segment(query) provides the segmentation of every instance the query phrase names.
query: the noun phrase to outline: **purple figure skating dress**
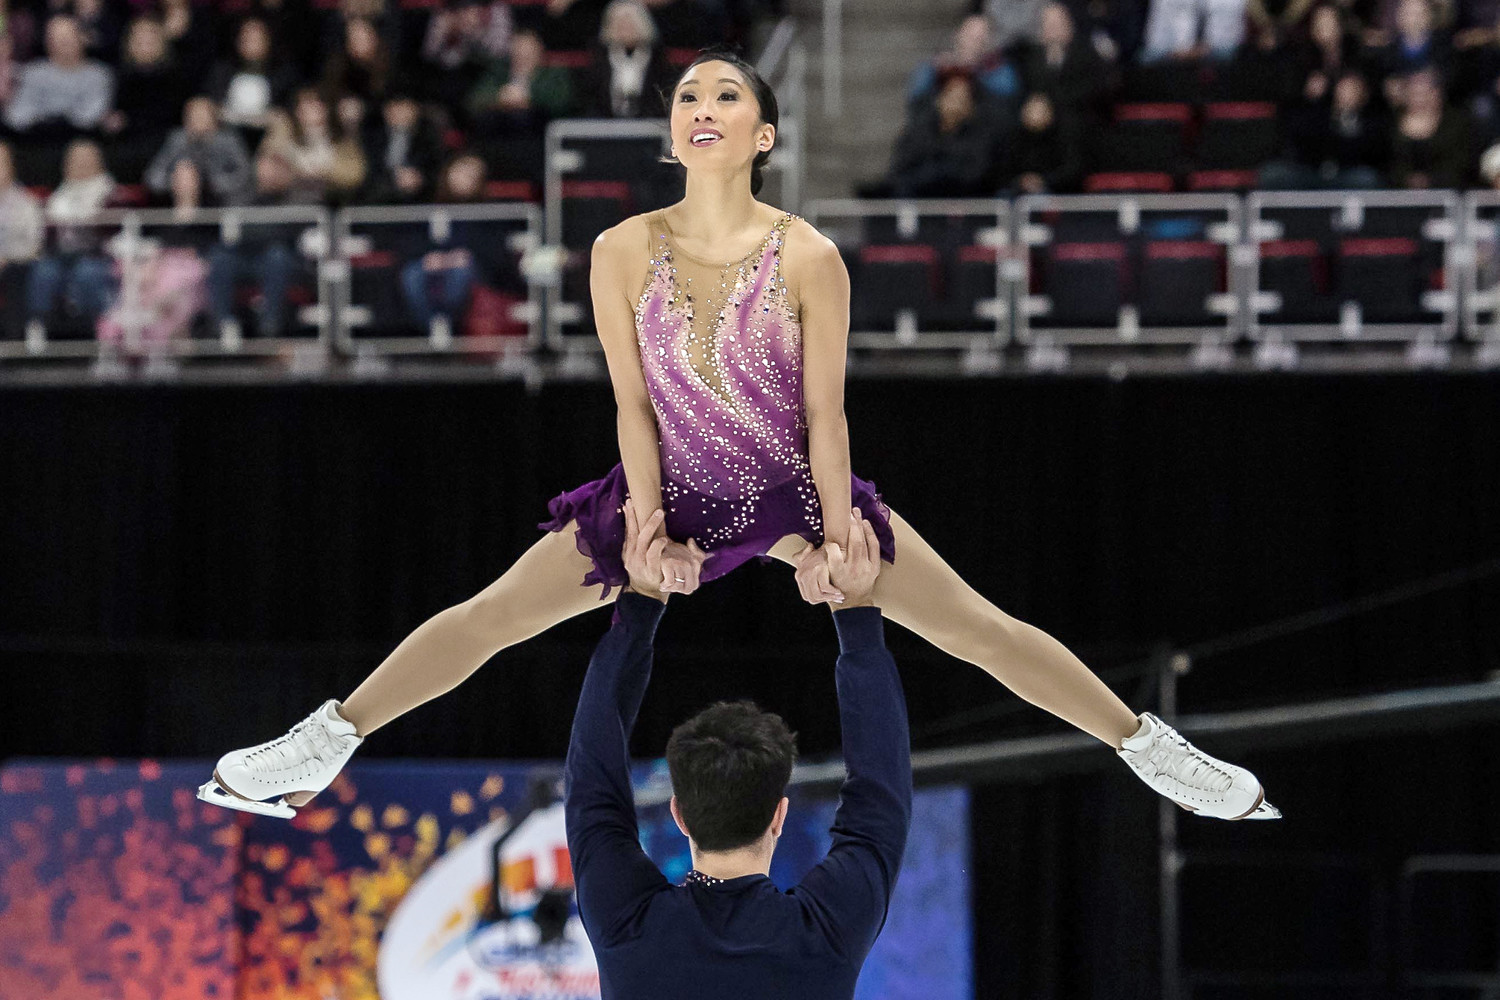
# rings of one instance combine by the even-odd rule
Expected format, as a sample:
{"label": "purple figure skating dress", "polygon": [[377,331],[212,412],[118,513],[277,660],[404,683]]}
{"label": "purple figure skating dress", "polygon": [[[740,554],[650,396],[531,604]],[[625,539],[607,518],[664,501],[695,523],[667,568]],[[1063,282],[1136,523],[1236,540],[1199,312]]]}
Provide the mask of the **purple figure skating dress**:
{"label": "purple figure skating dress", "polygon": [[[769,562],[767,552],[783,537],[796,534],[820,546],[823,540],[821,505],[810,467],[803,388],[801,327],[788,302],[779,260],[785,229],[797,216],[786,212],[754,252],[728,265],[699,260],[675,245],[661,213],[646,216],[653,239],[650,279],[635,307],[635,325],[643,372],[659,428],[662,500],[668,537],[683,542],[692,537],[712,557],[704,563],[699,582],[716,580],[756,555]],[[604,585],[601,600],[629,580],[620,555],[625,538],[623,505],[629,491],[622,463],[602,478],[560,495],[548,503],[552,518],[538,527],[558,532],[577,519],[576,546],[594,565],[581,583]],[[887,510],[873,483],[851,476],[851,499],[875,530],[883,560],[894,563],[894,539]]]}

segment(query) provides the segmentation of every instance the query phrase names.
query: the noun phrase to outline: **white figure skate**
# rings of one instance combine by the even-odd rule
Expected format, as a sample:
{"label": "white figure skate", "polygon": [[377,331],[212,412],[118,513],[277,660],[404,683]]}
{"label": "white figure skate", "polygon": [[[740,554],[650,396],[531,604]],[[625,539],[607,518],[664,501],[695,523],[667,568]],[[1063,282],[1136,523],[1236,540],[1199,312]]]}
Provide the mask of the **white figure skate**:
{"label": "white figure skate", "polygon": [[1141,730],[1124,741],[1118,753],[1143,781],[1155,790],[1188,811],[1204,816],[1223,819],[1278,819],[1281,811],[1265,800],[1264,790],[1257,778],[1244,768],[1221,761],[1199,750],[1158,717],[1150,713],[1141,713]]}
{"label": "white figure skate", "polygon": [[338,702],[331,699],[281,737],[259,745],[232,751],[219,759],[212,780],[199,787],[196,797],[212,804],[265,816],[292,818],[297,812],[285,797],[296,792],[320,792],[327,788],[362,741],[351,724],[340,715]]}

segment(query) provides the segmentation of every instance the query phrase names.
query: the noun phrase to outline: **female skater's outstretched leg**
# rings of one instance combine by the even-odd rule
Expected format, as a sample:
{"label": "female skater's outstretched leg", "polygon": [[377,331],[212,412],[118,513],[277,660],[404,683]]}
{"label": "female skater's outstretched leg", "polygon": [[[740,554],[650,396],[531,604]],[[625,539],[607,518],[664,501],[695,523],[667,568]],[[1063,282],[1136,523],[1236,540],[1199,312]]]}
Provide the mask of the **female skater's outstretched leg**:
{"label": "female skater's outstretched leg", "polygon": [[534,635],[567,618],[606,604],[593,587],[580,584],[593,565],[575,547],[576,522],[571,522],[562,530],[545,534],[498,579],[469,600],[434,615],[406,637],[342,704],[327,702],[285,736],[265,744],[233,751],[220,759],[213,780],[200,789],[199,796],[218,804],[286,818],[327,786],[367,735],[409,710],[454,688],[497,652]]}
{"label": "female skater's outstretched leg", "polygon": [[[1108,687],[1055,638],[1004,613],[968,586],[894,510],[889,520],[895,539],[896,563],[882,565],[872,596],[885,617],[902,624],[950,654],[980,666],[1022,698],[1084,730],[1115,749],[1146,783],[1184,808],[1219,818],[1278,818],[1281,813],[1264,800],[1264,792],[1254,774],[1203,753],[1154,716],[1136,716]],[[799,537],[788,537],[773,548],[770,554],[791,564],[804,543]]]}
{"label": "female skater's outstretched leg", "polygon": [[[1133,712],[1087,667],[1063,645],[1043,631],[1007,615],[968,585],[894,510],[889,521],[895,537],[896,563],[882,565],[873,595],[884,616],[908,628],[951,655],[979,666],[1023,699],[1046,710],[1118,749],[1123,739],[1137,732],[1140,722]],[[769,554],[788,562],[804,543],[800,538],[784,539]]]}
{"label": "female skater's outstretched leg", "polygon": [[341,712],[363,738],[404,713],[454,688],[498,651],[533,636],[566,619],[612,602],[617,590],[602,602],[597,587],[579,585],[593,565],[576,549],[574,521],[562,530],[545,534],[493,583],[465,602],[441,611],[414,630],[342,703]]}

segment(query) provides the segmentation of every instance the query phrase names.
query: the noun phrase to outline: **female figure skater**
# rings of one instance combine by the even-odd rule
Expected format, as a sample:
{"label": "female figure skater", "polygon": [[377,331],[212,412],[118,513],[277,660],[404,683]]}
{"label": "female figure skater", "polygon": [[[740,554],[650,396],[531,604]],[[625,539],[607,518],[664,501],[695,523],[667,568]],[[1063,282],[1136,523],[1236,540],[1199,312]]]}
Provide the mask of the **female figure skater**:
{"label": "female figure skater", "polygon": [[672,154],[686,169],[686,195],[667,209],[629,218],[597,237],[591,252],[591,299],[615,394],[621,461],[605,477],[553,499],[546,534],[490,587],[422,623],[343,703],[330,700],[279,739],[226,754],[198,795],[209,802],[284,817],[327,786],[363,739],[389,721],[456,686],[496,652],[594,607],[629,580],[621,560],[626,498],[643,522],[656,510],[667,592],[686,594],[758,555],[792,564],[802,597],[815,604],[843,599],[829,581],[826,552],[845,543],[852,507],[874,526],[885,562],[874,596],[884,614],[957,657],[978,665],[1026,700],[1066,720],[1112,747],[1150,786],[1192,812],[1225,819],[1278,817],[1253,774],[1201,752],[1150,713],[1135,714],[1057,640],[1001,611],[968,586],[902,518],[883,504],[873,485],[851,474],[843,400],[850,283],[836,246],[802,219],[755,200],[779,121],[775,95],[750,64],[731,54],[705,53],[682,72],[669,96]]}

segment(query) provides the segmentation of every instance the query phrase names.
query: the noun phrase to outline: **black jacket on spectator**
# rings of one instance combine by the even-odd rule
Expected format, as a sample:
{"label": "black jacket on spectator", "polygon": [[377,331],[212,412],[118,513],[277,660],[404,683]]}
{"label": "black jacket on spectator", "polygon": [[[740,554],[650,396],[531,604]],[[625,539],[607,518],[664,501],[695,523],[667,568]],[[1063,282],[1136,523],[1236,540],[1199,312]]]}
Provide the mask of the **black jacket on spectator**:
{"label": "black jacket on spectator", "polygon": [[1391,129],[1389,120],[1370,106],[1341,120],[1334,117],[1331,101],[1325,100],[1305,105],[1285,114],[1284,127],[1292,157],[1299,163],[1316,168],[1331,164],[1341,171],[1359,165],[1385,172],[1389,167],[1391,155]]}
{"label": "black jacket on spectator", "polygon": [[125,135],[132,137],[151,137],[153,146],[159,145],[167,133],[181,124],[183,104],[192,96],[185,81],[182,68],[170,59],[154,66],[144,67],[126,64],[117,73],[114,107],[125,115]]}
{"label": "black jacket on spectator", "polygon": [[586,49],[599,34],[605,0],[576,0],[567,9],[556,15],[545,13],[546,8],[539,6],[533,9],[543,11],[543,16],[533,24],[518,25],[534,28],[547,51]]}
{"label": "black jacket on spectator", "polygon": [[1040,174],[1048,193],[1076,193],[1086,172],[1085,127],[1086,117],[1054,106],[1053,121],[1048,129],[1035,131],[1022,127],[1015,130],[1006,137],[999,156],[998,189],[1014,188],[1021,176],[1027,174]]}
{"label": "black jacket on spectator", "polygon": [[1430,180],[1429,186],[1435,188],[1465,187],[1471,171],[1470,122],[1467,115],[1451,106],[1444,110],[1436,131],[1430,139],[1414,140],[1401,135],[1399,127],[1394,131],[1390,174],[1392,183],[1398,187],[1406,187],[1413,174],[1425,174]]}
{"label": "black jacket on spectator", "polygon": [[950,133],[941,132],[937,108],[930,104],[916,109],[897,141],[890,168],[890,179],[897,197],[925,196],[938,197],[958,197],[983,194],[993,171],[997,134],[998,112],[988,101],[977,101],[974,113]]}
{"label": "black jacket on spectator", "polygon": [[612,106],[610,88],[612,73],[608,50],[597,41],[590,50],[590,62],[578,77],[579,115],[587,117],[663,117],[666,113],[662,91],[669,91],[679,74],[667,61],[663,47],[659,45],[652,49],[640,96],[628,114],[620,115]]}
{"label": "black jacket on spectator", "polygon": [[667,48],[699,48],[724,40],[728,30],[728,24],[721,8],[703,5],[694,0],[672,0],[663,6],[650,8],[650,13],[657,26],[661,45]]}
{"label": "black jacket on spectator", "polygon": [[1023,51],[1020,58],[1022,77],[1027,94],[1044,93],[1055,107],[1065,106],[1077,109],[1093,109],[1106,93],[1109,81],[1109,67],[1084,37],[1076,36],[1065,51],[1061,62],[1055,65],[1048,62],[1045,46],[1029,45]]}
{"label": "black jacket on spectator", "polygon": [[[382,121],[371,129],[364,142],[368,173],[361,200],[371,204],[392,204],[430,201],[434,191],[444,156],[442,138],[433,124],[424,116],[419,118],[416,127],[405,140],[398,139]],[[401,166],[416,168],[423,175],[423,186],[418,192],[408,194],[396,185],[395,169]]]}

